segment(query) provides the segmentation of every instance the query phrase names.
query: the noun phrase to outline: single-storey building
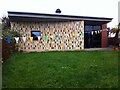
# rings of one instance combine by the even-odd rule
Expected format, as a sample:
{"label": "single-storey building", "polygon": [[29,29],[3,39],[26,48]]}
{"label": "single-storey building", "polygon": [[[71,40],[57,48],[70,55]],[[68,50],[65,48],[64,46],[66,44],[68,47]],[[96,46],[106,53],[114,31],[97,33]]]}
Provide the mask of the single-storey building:
{"label": "single-storey building", "polygon": [[[9,16],[11,26],[11,30],[15,31],[20,32],[21,36],[21,38],[24,37],[26,37],[26,41],[22,40],[19,43],[19,49],[25,51],[40,51],[63,50],[81,50],[85,48],[95,48],[99,47],[100,49],[101,47],[103,48],[107,47],[107,23],[111,21],[113,19],[111,18],[96,17],[80,16],[67,15],[57,14],[47,14],[39,13],[21,12],[16,12],[8,11],[8,18]],[[31,40],[32,39],[34,40]]]}

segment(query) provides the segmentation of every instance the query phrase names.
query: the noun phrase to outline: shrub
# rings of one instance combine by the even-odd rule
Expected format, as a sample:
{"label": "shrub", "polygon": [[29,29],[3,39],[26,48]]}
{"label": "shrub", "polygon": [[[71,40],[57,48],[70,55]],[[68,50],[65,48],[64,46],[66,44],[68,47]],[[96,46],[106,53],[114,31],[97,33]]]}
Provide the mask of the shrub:
{"label": "shrub", "polygon": [[[19,50],[18,49],[18,48],[13,37],[18,37],[21,35],[17,32],[16,32],[9,30],[3,30],[2,35],[3,36],[2,43],[2,60],[4,61],[9,58],[11,54]],[[8,43],[6,38],[8,37],[11,37],[11,41],[12,42]]]}

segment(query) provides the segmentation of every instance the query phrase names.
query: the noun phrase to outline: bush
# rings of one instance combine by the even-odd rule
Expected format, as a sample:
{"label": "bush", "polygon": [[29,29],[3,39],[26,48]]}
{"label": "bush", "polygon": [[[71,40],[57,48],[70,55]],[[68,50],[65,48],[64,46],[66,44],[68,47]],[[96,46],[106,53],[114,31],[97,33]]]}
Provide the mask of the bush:
{"label": "bush", "polygon": [[3,40],[2,41],[2,61],[6,61],[10,56],[10,55],[16,51],[17,51],[17,49],[15,43],[16,42],[11,41],[10,45],[7,41]]}
{"label": "bush", "polygon": [[[2,30],[2,60],[3,62],[7,60],[10,56],[12,54],[17,51],[18,51],[18,47],[16,45],[15,41],[13,37],[20,37],[20,34],[17,32],[13,31],[9,29],[6,29]],[[11,37],[11,42],[9,43],[8,44],[7,37]]]}

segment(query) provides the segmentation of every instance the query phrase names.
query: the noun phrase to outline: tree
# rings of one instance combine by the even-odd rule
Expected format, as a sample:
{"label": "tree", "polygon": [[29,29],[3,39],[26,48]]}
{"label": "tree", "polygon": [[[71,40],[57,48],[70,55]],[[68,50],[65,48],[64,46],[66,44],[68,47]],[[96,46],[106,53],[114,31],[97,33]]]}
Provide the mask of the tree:
{"label": "tree", "polygon": [[[13,37],[20,37],[20,33],[15,31],[11,30],[10,23],[10,21],[8,17],[2,17],[1,19],[2,23],[0,23],[1,30],[0,28],[1,33],[0,33],[2,36],[2,40],[1,38],[2,42],[2,45],[1,43],[2,47],[2,61],[4,61],[8,59],[10,55],[16,51],[17,49],[18,51],[18,47],[17,46],[19,45],[15,44],[15,41]],[[6,38],[10,37],[11,39],[10,43],[8,45],[8,43]]]}
{"label": "tree", "polygon": [[110,31],[111,33],[115,33],[115,37],[113,37],[114,45],[115,46],[119,46],[119,41],[118,34],[120,31],[120,22],[119,25],[116,27],[111,29]]}
{"label": "tree", "polygon": [[2,28],[3,30],[8,29],[10,29],[10,21],[8,17],[5,16],[1,18],[2,24]]}
{"label": "tree", "polygon": [[20,33],[15,31],[12,31],[10,25],[10,21],[8,17],[5,16],[1,18],[2,24],[1,23],[2,30],[1,28],[2,31],[2,35],[3,39],[7,37],[20,37]]}

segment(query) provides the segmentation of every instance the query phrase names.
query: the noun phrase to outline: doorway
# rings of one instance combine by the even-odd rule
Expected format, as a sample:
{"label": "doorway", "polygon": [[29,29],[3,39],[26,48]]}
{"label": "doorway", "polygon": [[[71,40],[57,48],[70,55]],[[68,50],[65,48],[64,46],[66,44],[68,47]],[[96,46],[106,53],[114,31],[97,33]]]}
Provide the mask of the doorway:
{"label": "doorway", "polygon": [[[90,26],[84,29],[85,30],[84,34],[85,32],[84,37],[84,48],[101,48],[101,35],[102,35],[100,31],[101,29],[101,27],[97,28],[94,27],[96,26]],[[96,27],[98,27],[97,25]]]}

